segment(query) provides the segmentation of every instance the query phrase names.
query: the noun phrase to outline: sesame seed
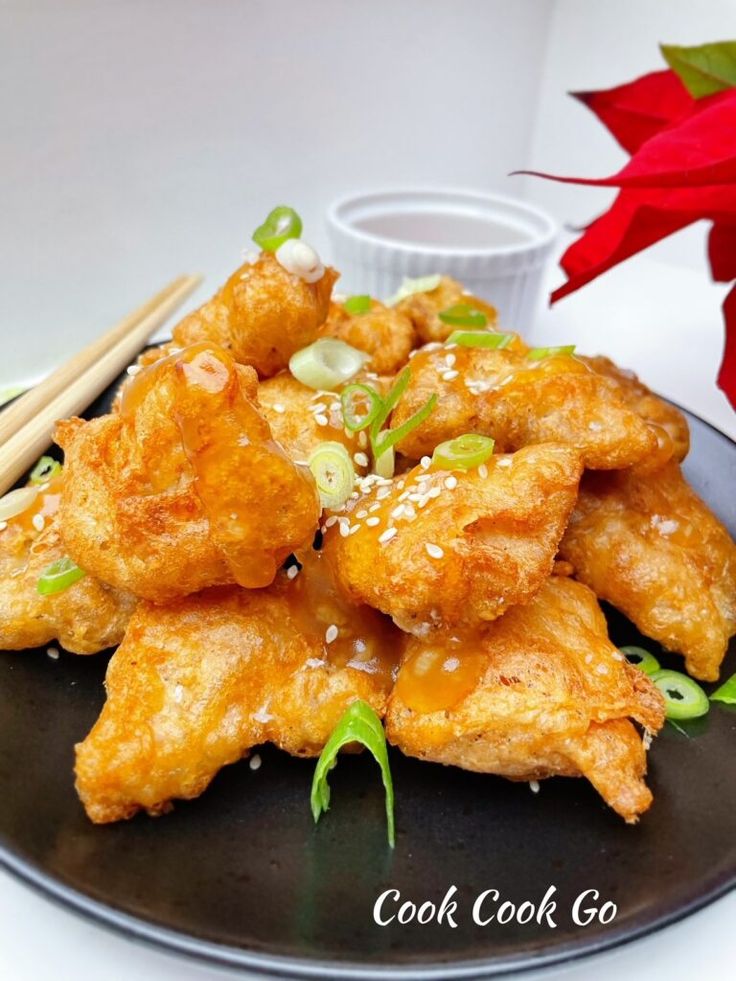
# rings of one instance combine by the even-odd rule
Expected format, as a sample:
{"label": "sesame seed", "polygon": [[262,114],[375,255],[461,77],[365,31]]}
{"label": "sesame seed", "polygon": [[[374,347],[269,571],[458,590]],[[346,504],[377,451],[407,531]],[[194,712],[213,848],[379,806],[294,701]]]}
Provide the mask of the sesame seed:
{"label": "sesame seed", "polygon": [[260,768],[262,763],[262,759],[260,755],[256,753],[250,758],[249,763],[249,767],[252,771],[256,771]]}
{"label": "sesame seed", "polygon": [[362,448],[367,448],[368,443],[368,439],[367,435],[365,431],[360,431],[358,435],[358,445]]}
{"label": "sesame seed", "polygon": [[398,506],[391,511],[391,518],[400,518],[403,514],[405,509],[403,504],[399,504]]}
{"label": "sesame seed", "polygon": [[389,487],[380,487],[376,494],[377,501],[382,500],[389,496],[391,492]]}
{"label": "sesame seed", "polygon": [[58,660],[60,654],[58,649],[54,647],[49,647],[47,650],[47,656],[54,660]]}
{"label": "sesame seed", "polygon": [[368,508],[369,512],[375,512],[375,511],[380,509],[381,505],[377,502],[375,502]]}
{"label": "sesame seed", "polygon": [[234,521],[238,521],[238,516],[236,512],[231,512],[230,515],[230,519]]}
{"label": "sesame seed", "polygon": [[366,521],[366,525],[370,527],[375,527],[380,523],[380,519],[375,516],[370,516]]}
{"label": "sesame seed", "polygon": [[454,365],[457,357],[453,354],[449,354],[445,356],[445,363],[450,370]]}
{"label": "sesame seed", "polygon": [[325,641],[328,645],[334,642],[337,638],[339,634],[339,627],[335,624],[331,624],[327,629],[325,633]]}
{"label": "sesame seed", "polygon": [[325,403],[320,402],[310,404],[310,411],[313,413],[321,413],[326,411],[327,407]]}
{"label": "sesame seed", "polygon": [[134,376],[138,374],[142,369],[140,365],[134,364],[127,367],[127,374],[130,376]]}
{"label": "sesame seed", "polygon": [[289,567],[286,573],[288,579],[293,580],[298,574],[300,570],[297,565],[293,565]]}
{"label": "sesame seed", "polygon": [[426,496],[430,499],[435,499],[439,497],[442,491],[442,488],[438,486],[434,486],[429,489]]}
{"label": "sesame seed", "polygon": [[32,523],[34,528],[39,532],[43,530],[45,524],[45,520],[43,515],[39,514],[35,514],[32,519]]}
{"label": "sesame seed", "polygon": [[328,517],[325,523],[325,527],[328,528],[332,527],[336,523],[338,519],[336,515],[332,515]]}
{"label": "sesame seed", "polygon": [[538,793],[540,789],[540,785],[538,781],[532,779],[529,783],[529,787],[532,793]]}
{"label": "sesame seed", "polygon": [[341,522],[339,526],[339,530],[341,537],[347,537],[350,533],[350,525],[346,522]]}
{"label": "sesame seed", "polygon": [[420,461],[420,465],[422,469],[426,470],[430,467],[431,463],[431,458],[425,454]]}
{"label": "sesame seed", "polygon": [[367,518],[368,512],[366,509],[362,509],[356,512],[356,518],[361,519]]}
{"label": "sesame seed", "polygon": [[283,414],[285,411],[285,406],[280,403],[274,403],[272,407],[273,411],[279,414]]}
{"label": "sesame seed", "polygon": [[350,528],[349,533],[351,535],[355,533],[361,528],[361,524],[357,523]]}
{"label": "sesame seed", "polygon": [[366,454],[362,452],[356,452],[353,456],[354,462],[360,466],[367,467],[369,462],[368,458]]}
{"label": "sesame seed", "polygon": [[397,529],[394,527],[390,527],[385,530],[378,538],[379,543],[384,544],[390,541],[397,533]]}
{"label": "sesame seed", "polygon": [[314,417],[315,422],[320,426],[327,426],[329,421],[326,415],[321,413],[317,413]]}
{"label": "sesame seed", "polygon": [[485,464],[481,464],[478,468],[478,472],[481,479],[487,479],[488,475],[488,469]]}
{"label": "sesame seed", "polygon": [[444,556],[444,552],[442,548],[435,544],[431,543],[425,543],[425,549],[429,556],[435,559],[440,559]]}
{"label": "sesame seed", "polygon": [[458,377],[459,373],[457,370],[450,370],[443,372],[442,377],[443,381],[451,381]]}
{"label": "sesame seed", "polygon": [[512,460],[508,457],[503,457],[497,461],[497,467],[507,468],[512,466]]}
{"label": "sesame seed", "polygon": [[444,480],[444,485],[448,490],[452,490],[456,488],[458,483],[457,479],[454,475],[450,475]]}
{"label": "sesame seed", "polygon": [[406,504],[404,510],[404,517],[408,520],[413,520],[416,516],[416,512],[411,504]]}

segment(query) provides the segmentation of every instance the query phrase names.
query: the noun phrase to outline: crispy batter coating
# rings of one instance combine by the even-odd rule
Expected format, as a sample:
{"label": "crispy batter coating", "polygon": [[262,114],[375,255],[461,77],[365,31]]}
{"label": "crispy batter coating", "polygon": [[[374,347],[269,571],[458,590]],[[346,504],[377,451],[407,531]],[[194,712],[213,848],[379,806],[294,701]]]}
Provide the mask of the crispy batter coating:
{"label": "crispy batter coating", "polygon": [[[58,507],[63,477],[57,477],[41,490],[32,506],[21,514],[9,520],[0,535],[0,649],[15,650],[37,647],[56,640],[68,651],[80,654],[91,654],[119,643],[136,602],[131,594],[115,589],[88,575],[59,593],[43,596],[38,593],[37,582],[48,566],[65,556],[58,525]],[[41,528],[34,527],[34,518]]]}
{"label": "crispy batter coating", "polygon": [[501,350],[430,345],[418,352],[410,361],[411,379],[405,394],[392,416],[391,425],[395,429],[425,404],[436,391],[439,402],[430,417],[398,444],[399,450],[414,460],[431,453],[438,443],[470,431],[492,436],[501,451],[515,450],[532,443],[559,441],[575,446],[583,455],[586,467],[597,469],[617,469],[637,463],[657,448],[656,432],[620,398],[615,381],[596,373],[575,357],[553,356],[530,362],[515,345]]}
{"label": "crispy batter coating", "polygon": [[656,469],[671,458],[681,462],[689,452],[690,436],[687,419],[677,408],[654,394],[639,379],[632,371],[619,368],[609,357],[598,356],[580,358],[599,374],[604,375],[616,383],[616,390],[619,397],[647,422],[654,426],[660,438],[659,451],[653,455],[653,461],[646,460],[650,469]]}
{"label": "crispy batter coating", "polygon": [[648,677],[628,663],[608,640],[605,620],[592,592],[580,583],[552,576],[528,604],[514,608],[483,630],[463,635],[445,632],[409,641],[385,719],[389,740],[410,756],[476,771],[494,773],[516,780],[535,780],[554,775],[585,776],[617,813],[632,824],[649,806],[653,797],[644,782],[646,759],[645,748],[630,719],[635,719],[651,733],[659,730],[664,722],[663,698]]}
{"label": "crispy batter coating", "polygon": [[378,374],[394,374],[405,364],[414,345],[415,331],[411,320],[397,309],[386,306],[377,300],[371,299],[370,310],[363,314],[351,315],[341,303],[331,302],[329,315],[323,330],[324,335],[337,337],[356,348],[370,354],[370,359],[366,366]]}
{"label": "crispy batter coating", "polygon": [[472,625],[499,617],[509,606],[529,600],[552,570],[556,549],[575,501],[582,465],[577,450],[556,443],[528,447],[513,455],[491,457],[485,466],[467,471],[427,470],[420,466],[393,481],[367,481],[368,489],[358,500],[349,501],[346,510],[325,533],[324,550],[335,569],[338,580],[354,600],[365,602],[390,615],[403,630],[420,634],[439,623]]}
{"label": "crispy batter coating", "polygon": [[736,546],[726,529],[688,485],[678,465],[672,461],[654,474],[643,475],[631,470],[612,474],[585,474],[578,502],[560,547],[560,555],[574,565],[576,577],[590,586],[599,597],[615,605],[646,635],[671,650],[684,655],[688,672],[698,679],[716,681],[729,639],[736,631]]}
{"label": "crispy batter coating", "polygon": [[[305,557],[306,566],[292,582],[284,574],[267,590],[245,591],[235,587],[216,588],[157,608],[143,601],[135,612],[124,641],[109,664],[106,683],[107,701],[99,719],[76,753],[77,790],[90,818],[97,824],[128,818],[142,808],[154,815],[168,810],[172,799],[198,797],[221,767],[242,758],[253,745],[271,741],[294,755],[318,755],[347,705],[357,697],[366,700],[382,716],[401,648],[401,637],[388,620],[371,609],[350,607],[335,591],[314,552]],[[326,632],[334,624],[340,631],[330,643]]]}
{"label": "crispy batter coating", "polygon": [[448,276],[442,276],[439,285],[432,291],[413,294],[397,303],[394,309],[409,319],[413,325],[420,343],[437,342],[444,342],[457,327],[446,323],[439,318],[440,313],[457,304],[464,304],[485,314],[487,318],[487,326],[492,327],[497,323],[498,317],[496,309],[491,305],[467,292],[460,283]]}
{"label": "crispy batter coating", "polygon": [[339,274],[328,266],[322,277],[314,283],[308,283],[285,270],[272,253],[263,252],[255,263],[246,263],[237,269],[215,296],[196,311],[187,316],[174,328],[173,337],[177,345],[186,346],[202,341],[210,341],[230,350],[237,362],[254,367],[261,377],[268,377],[285,368],[292,354],[313,342],[327,317],[332,288]]}
{"label": "crispy batter coating", "polygon": [[267,423],[256,408],[256,375],[251,369],[235,364],[227,351],[202,343],[160,360],[136,376],[126,388],[120,412],[85,422],[75,419],[59,424],[56,438],[67,454],[61,509],[62,529],[66,549],[78,564],[103,580],[154,602],[163,602],[210,586],[236,582],[248,588],[270,584],[283,561],[295,547],[312,538],[320,513],[318,496],[309,470],[296,466],[273,440]]}
{"label": "crispy batter coating", "polygon": [[[345,429],[339,395],[333,392],[316,391],[304,385],[288,372],[283,372],[260,383],[258,390],[258,401],[264,415],[270,426],[273,437],[285,450],[292,460],[306,462],[312,453],[323,441],[335,441],[344,444],[353,458],[356,453],[367,453],[368,437],[363,433],[351,433]],[[361,465],[354,459],[356,471],[364,473],[367,464]]]}

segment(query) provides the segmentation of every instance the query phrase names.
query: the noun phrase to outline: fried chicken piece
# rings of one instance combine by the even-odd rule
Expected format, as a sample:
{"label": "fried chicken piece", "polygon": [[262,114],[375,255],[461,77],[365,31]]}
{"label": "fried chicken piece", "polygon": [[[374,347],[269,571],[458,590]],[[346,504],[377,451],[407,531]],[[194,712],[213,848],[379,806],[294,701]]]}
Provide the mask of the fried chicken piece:
{"label": "fried chicken piece", "polygon": [[578,502],[560,547],[560,556],[573,564],[576,577],[590,586],[600,598],[608,601],[624,613],[642,633],[685,657],[687,671],[699,680],[716,681],[731,636],[736,632],[736,547],[727,530],[688,485],[678,465],[672,461],[654,474],[643,475],[631,470],[608,474],[585,474]]}
{"label": "fried chicken piece", "polygon": [[415,335],[414,326],[409,318],[396,309],[387,306],[372,298],[369,311],[362,314],[350,314],[341,303],[333,302],[330,306],[330,312],[323,329],[324,335],[336,337],[371,356],[366,367],[379,374],[395,374],[405,364],[414,345]]}
{"label": "fried chicken piece", "polygon": [[173,330],[174,341],[182,347],[202,341],[209,341],[230,350],[236,362],[254,367],[261,377],[268,377],[285,368],[292,354],[314,341],[327,317],[332,288],[339,274],[328,266],[319,280],[309,283],[287,271],[272,253],[262,252],[255,263],[247,262],[237,269],[213,298],[181,321]]}
{"label": "fried chicken piece", "polygon": [[439,400],[433,413],[398,444],[398,449],[413,460],[432,453],[438,443],[471,431],[493,437],[501,451],[515,450],[530,444],[551,441],[567,442],[581,451],[586,467],[594,469],[618,469],[637,463],[657,448],[656,432],[620,398],[615,381],[597,373],[573,356],[551,356],[533,362],[514,346],[498,350],[458,346],[451,349],[431,345],[417,352],[410,362],[411,378],[408,388],[392,416],[391,428],[398,428],[436,392]]}
{"label": "fried chicken piece", "polygon": [[365,433],[350,433],[344,426],[341,404],[337,393],[317,391],[304,385],[288,372],[283,372],[260,383],[258,390],[258,401],[264,415],[270,426],[273,437],[285,450],[292,460],[304,462],[308,460],[312,452],[324,441],[334,441],[344,444],[353,458],[357,472],[364,473],[368,463],[367,455],[363,464],[361,455],[355,460],[355,454],[367,454],[368,441]]}
{"label": "fried chicken piece", "polygon": [[632,371],[620,368],[608,358],[603,356],[587,357],[582,356],[579,358],[599,374],[604,375],[616,383],[616,390],[619,397],[643,419],[655,427],[660,440],[659,452],[653,455],[658,465],[647,459],[649,469],[656,469],[670,459],[681,462],[689,452],[690,436],[687,420],[681,411],[654,394],[639,379]]}
{"label": "fried chicken piece", "polygon": [[650,734],[659,730],[664,722],[664,700],[649,678],[627,662],[608,640],[606,622],[593,593],[579,582],[552,576],[528,604],[515,607],[484,629],[464,634],[446,632],[409,640],[388,708],[386,723],[389,740],[409,756],[519,780],[536,780],[555,775],[587,777],[610,806],[631,824],[649,807],[653,796],[643,781],[646,770],[645,747],[630,719],[636,719]]}
{"label": "fried chicken piece", "polygon": [[305,555],[305,568],[291,581],[283,573],[269,590],[245,591],[236,587],[215,588],[159,608],[142,601],[133,617],[124,641],[109,663],[106,682],[107,701],[95,726],[77,749],[77,789],[88,815],[96,824],[124,819],[143,809],[154,815],[169,810],[171,799],[198,797],[220,768],[243,757],[252,746],[270,741],[294,755],[317,756],[351,700],[364,699],[382,716],[400,653],[401,637],[389,621],[372,609],[351,607],[335,591],[316,553]]}
{"label": "fried chicken piece", "polygon": [[358,500],[349,500],[344,514],[327,519],[323,550],[333,564],[338,581],[354,600],[365,602],[390,615],[403,630],[420,634],[439,623],[472,625],[498,617],[510,606],[528,601],[551,572],[557,547],[574,504],[582,468],[578,452],[560,444],[545,444],[526,448],[511,456],[492,456],[484,466],[466,471],[426,470],[420,466],[394,481],[369,479],[363,483],[367,489]]}
{"label": "fried chicken piece", "polygon": [[59,424],[56,438],[67,454],[61,509],[63,539],[69,555],[86,570],[106,582],[158,603],[214,585],[237,583],[248,588],[268,585],[291,550],[312,538],[320,515],[319,499],[309,469],[296,466],[272,438],[268,424],[256,408],[257,377],[251,368],[235,364],[230,354],[212,345],[200,344],[164,358],[138,374],[126,388],[119,413],[85,422],[76,418]]}
{"label": "fried chicken piece", "polygon": [[63,476],[58,476],[39,489],[38,497],[27,510],[8,520],[0,535],[0,649],[15,650],[38,647],[55,640],[72,653],[91,654],[119,643],[136,602],[131,594],[110,587],[88,574],[62,591],[49,595],[38,594],[37,582],[49,565],[65,556],[58,525],[58,507]]}
{"label": "fried chicken piece", "polygon": [[494,307],[465,290],[462,284],[447,276],[441,276],[439,284],[434,290],[412,294],[396,304],[394,309],[409,319],[413,325],[420,343],[435,342],[444,342],[457,327],[441,321],[439,314],[451,307],[460,304],[465,305],[484,314],[487,319],[487,326],[492,327],[497,323],[498,315]]}

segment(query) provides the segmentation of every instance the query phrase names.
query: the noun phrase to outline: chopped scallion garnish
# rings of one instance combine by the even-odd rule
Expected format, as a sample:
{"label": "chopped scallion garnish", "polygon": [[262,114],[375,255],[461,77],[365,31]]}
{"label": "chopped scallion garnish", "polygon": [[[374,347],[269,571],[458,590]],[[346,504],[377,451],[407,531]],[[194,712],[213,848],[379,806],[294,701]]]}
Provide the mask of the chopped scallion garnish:
{"label": "chopped scallion garnish", "polygon": [[0,498],[0,521],[6,521],[17,516],[30,508],[35,502],[39,492],[38,487],[32,486],[20,488],[12,490]]}
{"label": "chopped scallion garnish", "polygon": [[492,455],[495,443],[492,438],[478,434],[467,433],[448,441],[441,443],[435,448],[432,459],[433,464],[437,467],[450,470],[455,469],[469,470],[480,466]]}
{"label": "chopped scallion garnish", "polygon": [[736,705],[736,673],[720,686],[710,697],[710,701],[716,701],[731,705]]}
{"label": "chopped scallion garnish", "polygon": [[357,295],[347,298],[343,304],[344,309],[349,313],[353,315],[361,315],[370,311],[371,307],[371,299],[370,295]]}
{"label": "chopped scallion garnish", "polygon": [[706,714],[709,710],[709,700],[702,688],[694,681],[686,675],[679,672],[668,670],[659,670],[650,675],[652,681],[664,696],[667,719],[684,720],[697,718]]}
{"label": "chopped scallion garnish", "polygon": [[446,344],[456,344],[460,346],[494,349],[502,349],[507,347],[514,339],[515,334],[488,331],[484,330],[456,330],[448,338]]}
{"label": "chopped scallion garnish", "polygon": [[404,278],[397,292],[392,298],[387,301],[388,305],[392,306],[404,299],[414,294],[433,291],[439,286],[442,278],[439,274],[434,274],[415,278]]}
{"label": "chopped scallion garnish", "polygon": [[49,456],[42,456],[37,463],[31,473],[29,478],[31,484],[40,484],[50,480],[61,472],[62,468],[61,464]]}
{"label": "chopped scallion garnish", "polygon": [[50,564],[44,571],[37,582],[37,592],[42,595],[52,595],[65,590],[86,575],[85,571],[68,557],[63,557]]}
{"label": "chopped scallion garnish", "polygon": [[487,316],[481,311],[465,303],[458,303],[442,311],[438,315],[440,320],[449,325],[462,326],[476,328],[481,328],[487,326]]}
{"label": "chopped scallion garnish", "polygon": [[357,432],[371,425],[381,411],[383,402],[379,394],[370,386],[356,383],[345,387],[340,396],[344,425],[350,432]]}
{"label": "chopped scallion garnish", "polygon": [[305,385],[317,390],[333,390],[353,377],[364,365],[368,359],[368,355],[338,339],[332,338],[323,338],[293,354],[288,364],[292,375]]}
{"label": "chopped scallion garnish", "polygon": [[627,660],[646,674],[651,675],[655,672],[660,670],[660,663],[650,652],[641,647],[633,645],[619,647],[620,651],[626,656]]}
{"label": "chopped scallion garnish", "polygon": [[552,346],[532,348],[527,354],[527,360],[538,361],[553,356],[572,356],[577,345],[572,344],[570,345]]}
{"label": "chopped scallion garnish", "polygon": [[378,433],[373,442],[374,457],[377,465],[381,457],[427,419],[436,406],[438,398],[437,394],[433,393],[424,405],[400,426]]}
{"label": "chopped scallion garnish", "polygon": [[379,456],[376,456],[374,462],[374,471],[378,476],[389,479],[393,478],[395,470],[395,452],[392,445],[387,448],[383,449]]}
{"label": "chopped scallion garnish", "polygon": [[324,441],[309,456],[308,464],[316,482],[322,508],[335,509],[340,507],[346,502],[354,488],[355,474],[353,462],[345,446],[335,441]]}
{"label": "chopped scallion garnish", "polygon": [[302,232],[302,220],[295,210],[287,206],[277,206],[268,215],[265,220],[254,232],[252,236],[253,241],[265,252],[274,252],[288,239],[300,237]]}
{"label": "chopped scallion garnish", "polygon": [[351,703],[337,724],[318,759],[311,788],[311,810],[316,823],[322,814],[328,810],[330,801],[329,772],[337,764],[337,754],[342,747],[351,743],[359,743],[366,747],[379,765],[385,790],[385,796],[388,842],[393,849],[395,842],[394,807],[394,794],[384,729],[378,716],[367,702],[357,699]]}

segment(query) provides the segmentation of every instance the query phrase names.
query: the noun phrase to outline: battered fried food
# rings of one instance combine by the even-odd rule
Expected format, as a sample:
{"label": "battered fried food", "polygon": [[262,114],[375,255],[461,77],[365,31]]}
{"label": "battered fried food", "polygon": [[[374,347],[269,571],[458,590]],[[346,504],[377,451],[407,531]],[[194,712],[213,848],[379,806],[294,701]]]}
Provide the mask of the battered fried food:
{"label": "battered fried food", "polygon": [[365,492],[356,500],[349,500],[344,514],[328,519],[323,549],[335,569],[338,580],[354,600],[365,602],[390,615],[403,630],[421,634],[437,624],[475,624],[497,618],[510,606],[529,600],[552,570],[556,549],[575,501],[582,465],[577,450],[558,444],[542,444],[524,449],[511,456],[492,456],[485,465],[468,471],[417,468],[395,480],[367,479]]}
{"label": "battered fried food", "polygon": [[465,290],[462,284],[447,276],[442,276],[437,287],[430,291],[415,293],[398,302],[394,309],[409,319],[413,325],[420,343],[435,342],[444,342],[456,328],[440,319],[439,314],[451,307],[460,304],[467,306],[484,314],[487,319],[487,326],[492,327],[497,323],[498,315],[494,307]]}
{"label": "battered fried food", "polygon": [[598,373],[604,375],[616,383],[616,390],[619,397],[647,422],[654,426],[660,438],[660,446],[658,452],[654,455],[660,466],[672,458],[681,463],[689,451],[690,436],[688,424],[682,412],[653,393],[645,386],[633,372],[620,368],[611,360],[605,356],[587,357],[580,356],[582,360]]}
{"label": "battered fried food", "polygon": [[646,675],[629,664],[607,638],[606,622],[590,589],[566,578],[550,577],[530,603],[515,607],[483,630],[464,635],[447,632],[409,641],[385,719],[389,740],[409,756],[519,780],[535,780],[554,775],[585,776],[617,813],[633,824],[649,806],[653,797],[645,784],[646,750],[630,719],[634,719],[652,734],[664,723],[664,699]]}
{"label": "battered fried food", "polygon": [[411,379],[405,395],[392,416],[391,427],[398,428],[436,392],[439,398],[434,412],[397,445],[400,451],[414,460],[431,453],[437,444],[470,431],[493,437],[501,451],[515,450],[530,444],[551,441],[565,442],[579,449],[589,469],[618,469],[637,463],[656,450],[658,443],[654,430],[620,398],[615,381],[591,370],[586,364],[573,357],[555,355],[531,362],[515,345],[499,350],[475,347],[448,347],[431,345],[419,351],[410,361]]}
{"label": "battered fried food", "polygon": [[38,594],[38,581],[50,564],[64,557],[57,515],[62,477],[57,477],[40,491],[32,506],[8,522],[0,534],[0,649],[17,650],[41,646],[56,640],[68,651],[80,654],[91,654],[119,643],[136,602],[132,595],[108,586],[88,574],[61,592],[50,595]]}
{"label": "battered fried food", "polygon": [[312,539],[320,512],[318,496],[309,470],[294,465],[272,437],[267,423],[256,408],[256,375],[251,369],[235,364],[227,351],[202,343],[165,358],[138,374],[126,388],[120,412],[85,422],[75,418],[59,425],[56,438],[67,454],[61,509],[61,524],[66,551],[81,567],[106,582],[157,603],[211,586],[236,582],[247,588],[269,584],[292,549]]}
{"label": "battered fried food", "polygon": [[174,341],[182,347],[206,340],[229,350],[237,362],[254,367],[261,377],[268,377],[285,368],[292,354],[313,342],[327,316],[332,288],[339,274],[328,266],[319,280],[310,283],[287,271],[272,253],[262,252],[254,263],[247,262],[238,268],[213,298],[181,321],[173,330]]}
{"label": "battered fried food", "polygon": [[305,555],[305,568],[291,581],[284,575],[268,590],[244,591],[237,587],[215,588],[159,608],[142,601],[134,615],[124,641],[108,665],[107,700],[100,717],[87,738],[77,746],[77,789],[90,818],[98,824],[128,818],[143,808],[153,815],[169,810],[171,799],[198,797],[221,767],[240,759],[253,746],[270,740],[294,755],[311,756],[318,754],[350,701],[363,698],[382,716],[400,651],[400,638],[389,621],[371,609],[347,606],[323,572],[318,555]]}
{"label": "battered fried food", "polygon": [[333,302],[323,332],[326,336],[333,336],[370,355],[367,367],[378,374],[394,374],[405,364],[414,345],[415,331],[411,320],[398,310],[384,305],[377,300],[371,298],[369,311],[359,314],[351,314],[341,303]]}
{"label": "battered fried food", "polygon": [[654,474],[642,474],[632,471],[608,474],[585,474],[578,502],[560,547],[560,555],[574,565],[576,577],[590,586],[600,598],[609,601],[633,621],[642,633],[685,657],[687,671],[697,679],[716,681],[729,639],[736,631],[736,547],[727,530],[688,485],[678,465],[672,461]]}

